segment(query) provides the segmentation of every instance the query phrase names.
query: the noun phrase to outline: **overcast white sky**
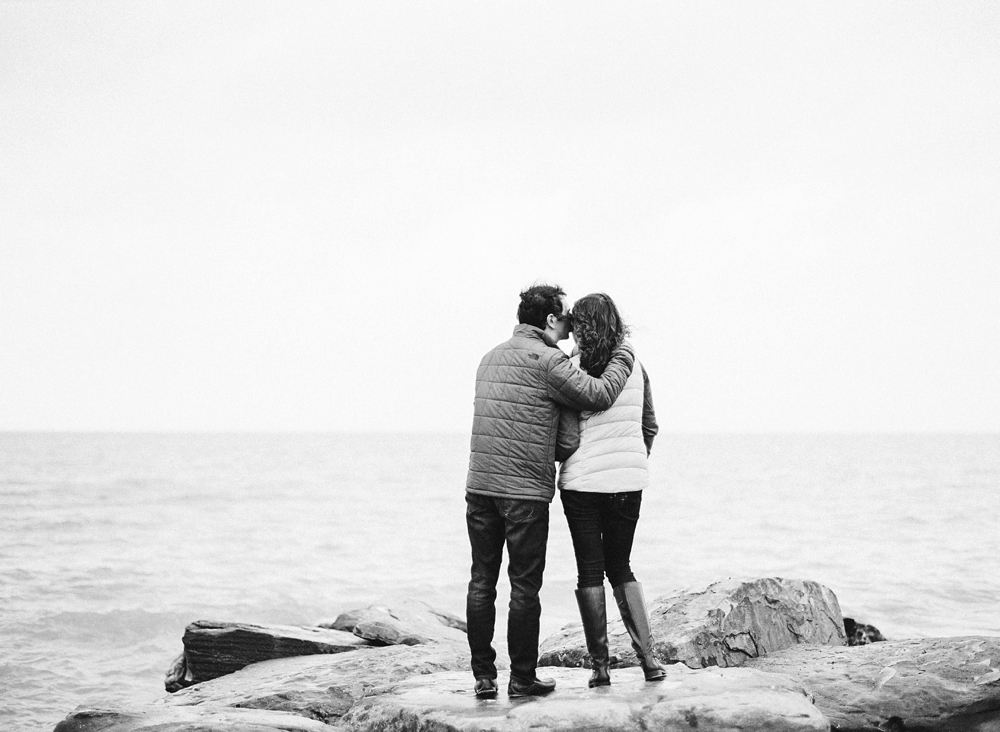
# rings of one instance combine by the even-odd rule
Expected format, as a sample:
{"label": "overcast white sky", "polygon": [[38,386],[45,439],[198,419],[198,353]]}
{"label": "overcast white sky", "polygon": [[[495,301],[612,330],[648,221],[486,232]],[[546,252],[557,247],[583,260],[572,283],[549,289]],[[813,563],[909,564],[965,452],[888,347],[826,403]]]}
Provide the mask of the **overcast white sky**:
{"label": "overcast white sky", "polygon": [[651,375],[661,425],[668,431],[1000,431],[1000,2],[550,3],[112,2],[0,2],[0,430],[469,430],[475,369],[482,354],[511,334],[520,289],[539,279],[563,285],[572,299],[599,289],[611,294],[635,329],[634,342]]}

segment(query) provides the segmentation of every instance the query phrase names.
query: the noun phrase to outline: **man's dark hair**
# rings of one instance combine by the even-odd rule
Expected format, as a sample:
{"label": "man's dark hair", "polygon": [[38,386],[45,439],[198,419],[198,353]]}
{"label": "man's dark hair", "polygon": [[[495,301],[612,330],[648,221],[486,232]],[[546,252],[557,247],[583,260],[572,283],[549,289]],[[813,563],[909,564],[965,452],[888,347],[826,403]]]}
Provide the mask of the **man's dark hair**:
{"label": "man's dark hair", "polygon": [[520,304],[518,308],[518,323],[531,325],[543,330],[545,329],[547,316],[553,314],[558,316],[562,315],[562,299],[566,294],[561,287],[554,285],[534,285],[523,290],[520,294]]}

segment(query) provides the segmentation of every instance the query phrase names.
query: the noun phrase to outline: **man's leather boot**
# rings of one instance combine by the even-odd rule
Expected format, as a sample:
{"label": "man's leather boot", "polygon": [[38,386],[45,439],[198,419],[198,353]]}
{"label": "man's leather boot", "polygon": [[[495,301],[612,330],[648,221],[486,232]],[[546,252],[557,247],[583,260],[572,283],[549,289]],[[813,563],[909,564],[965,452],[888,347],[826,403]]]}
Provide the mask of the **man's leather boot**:
{"label": "man's leather boot", "polygon": [[533,680],[523,681],[511,676],[508,686],[508,697],[515,698],[520,697],[539,696],[547,694],[553,691],[557,685],[554,679],[541,679],[536,676]]}
{"label": "man's leather boot", "polygon": [[641,584],[636,581],[622,583],[612,589],[624,624],[630,636],[633,648],[637,655],[647,681],[655,681],[664,679],[666,675],[665,671],[655,658],[650,627]]}
{"label": "man's leather boot", "polygon": [[587,647],[592,663],[592,675],[587,685],[591,687],[610,685],[608,637],[607,632],[606,605],[605,589],[602,585],[598,587],[584,587],[576,590],[576,596],[581,616]]}
{"label": "man's leather boot", "polygon": [[498,692],[498,686],[496,678],[484,677],[477,677],[474,689],[476,697],[480,699],[492,699],[496,697]]}

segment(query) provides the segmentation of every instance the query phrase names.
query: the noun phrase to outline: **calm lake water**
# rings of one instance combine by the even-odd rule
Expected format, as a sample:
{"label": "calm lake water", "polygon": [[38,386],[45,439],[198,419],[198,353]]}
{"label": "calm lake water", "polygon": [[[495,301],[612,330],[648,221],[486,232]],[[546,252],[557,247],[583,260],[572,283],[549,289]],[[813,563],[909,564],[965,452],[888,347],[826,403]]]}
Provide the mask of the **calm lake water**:
{"label": "calm lake water", "polygon": [[[0,434],[0,729],[49,730],[75,706],[146,702],[163,695],[163,674],[180,649],[184,626],[197,618],[310,625],[351,608],[409,595],[462,616],[469,558],[464,519],[464,483],[468,452],[468,435],[68,434]],[[731,576],[781,576],[816,580],[835,590],[845,614],[875,625],[891,638],[1000,633],[1000,435],[864,436],[662,436],[655,445],[632,564],[649,597]],[[568,532],[558,501],[553,507],[549,556],[543,593],[543,636],[575,618],[575,571]]]}

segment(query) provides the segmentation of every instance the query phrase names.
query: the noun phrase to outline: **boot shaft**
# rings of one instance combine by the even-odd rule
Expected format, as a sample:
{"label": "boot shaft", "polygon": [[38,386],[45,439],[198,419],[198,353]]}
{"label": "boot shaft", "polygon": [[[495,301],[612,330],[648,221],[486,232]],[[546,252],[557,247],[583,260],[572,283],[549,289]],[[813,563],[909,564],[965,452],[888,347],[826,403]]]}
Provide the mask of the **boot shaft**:
{"label": "boot shaft", "polygon": [[653,650],[653,644],[650,625],[641,584],[637,582],[627,582],[612,588],[624,624],[630,636],[633,648],[642,667],[647,680],[658,680],[664,678],[665,672],[656,659]]}
{"label": "boot shaft", "polygon": [[599,587],[589,587],[577,589],[576,594],[588,650],[591,657],[593,673],[588,686],[601,686],[610,684],[605,591],[603,585]]}

